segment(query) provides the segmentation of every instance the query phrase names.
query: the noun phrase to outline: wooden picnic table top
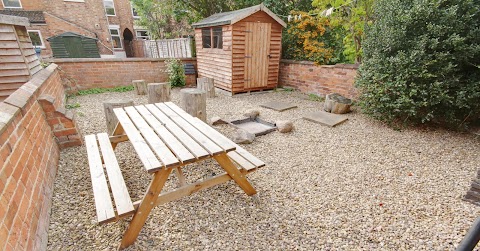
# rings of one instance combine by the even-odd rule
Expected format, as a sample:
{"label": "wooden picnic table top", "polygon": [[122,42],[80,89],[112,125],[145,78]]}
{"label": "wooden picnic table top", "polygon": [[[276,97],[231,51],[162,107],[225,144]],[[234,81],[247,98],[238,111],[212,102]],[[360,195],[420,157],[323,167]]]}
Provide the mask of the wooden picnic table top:
{"label": "wooden picnic table top", "polygon": [[113,110],[130,142],[131,142],[141,161],[149,173],[156,172],[164,168],[171,168],[180,166],[206,158],[236,150],[236,144],[198,118],[191,116],[172,102],[161,103],[133,106],[121,108],[117,108]]}

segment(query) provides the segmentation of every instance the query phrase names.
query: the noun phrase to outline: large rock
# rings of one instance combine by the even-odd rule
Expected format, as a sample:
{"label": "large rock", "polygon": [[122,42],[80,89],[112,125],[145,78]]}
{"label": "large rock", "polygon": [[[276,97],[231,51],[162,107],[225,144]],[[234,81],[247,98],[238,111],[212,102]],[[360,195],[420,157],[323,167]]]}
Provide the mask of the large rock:
{"label": "large rock", "polygon": [[238,144],[249,144],[253,142],[255,138],[255,135],[244,130],[240,129],[238,129],[235,133],[233,137],[233,141]]}
{"label": "large rock", "polygon": [[244,114],[245,117],[250,117],[248,118],[254,119],[258,117],[260,113],[258,110],[256,110],[250,109],[252,110],[247,110]]}
{"label": "large rock", "polygon": [[331,113],[338,114],[342,114],[350,112],[350,107],[352,103],[351,99],[346,98],[341,95],[337,93],[334,93],[326,95],[326,97],[324,105],[324,110]]}
{"label": "large rock", "polygon": [[278,131],[282,133],[286,133],[290,132],[294,129],[293,122],[286,120],[284,121],[277,121],[276,124]]}

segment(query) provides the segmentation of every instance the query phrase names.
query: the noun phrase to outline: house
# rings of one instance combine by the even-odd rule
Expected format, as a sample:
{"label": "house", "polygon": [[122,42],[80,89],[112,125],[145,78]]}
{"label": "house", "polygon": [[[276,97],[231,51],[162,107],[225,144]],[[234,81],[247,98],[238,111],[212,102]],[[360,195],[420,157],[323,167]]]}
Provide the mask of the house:
{"label": "house", "polygon": [[0,0],[2,3],[0,6],[0,14],[24,17],[28,18],[31,24],[27,27],[30,37],[35,47],[40,48],[42,57],[52,57],[52,51],[47,39],[67,32],[71,32],[88,37],[97,39],[97,46],[101,57],[134,57],[142,52],[136,52],[134,44],[137,40],[148,39],[147,30],[134,26],[134,20],[139,18],[129,0],[58,0],[54,1],[40,0]]}
{"label": "house", "polygon": [[198,73],[200,77],[209,77],[214,79],[215,87],[228,91],[232,94],[246,92],[272,89],[276,87],[278,83],[282,30],[287,24],[262,4],[254,6],[229,12],[218,13],[191,25],[195,28],[195,35]]}

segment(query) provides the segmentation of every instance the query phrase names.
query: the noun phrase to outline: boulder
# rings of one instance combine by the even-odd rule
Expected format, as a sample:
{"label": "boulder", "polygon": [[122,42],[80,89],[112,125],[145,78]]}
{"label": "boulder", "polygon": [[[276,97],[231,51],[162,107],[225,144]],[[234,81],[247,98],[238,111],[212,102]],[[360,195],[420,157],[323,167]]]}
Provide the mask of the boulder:
{"label": "boulder", "polygon": [[227,124],[227,122],[223,120],[219,117],[217,116],[215,116],[211,118],[210,123],[212,125]]}
{"label": "boulder", "polygon": [[350,107],[352,103],[351,99],[346,98],[341,95],[337,93],[334,93],[326,95],[324,106],[324,110],[331,113],[338,114],[342,114],[350,112]]}
{"label": "boulder", "polygon": [[240,129],[237,129],[233,137],[233,141],[236,143],[241,144],[249,144],[253,142],[255,138],[255,135],[244,130]]}
{"label": "boulder", "polygon": [[287,133],[292,131],[294,129],[293,122],[286,120],[284,121],[278,121],[276,122],[276,126],[279,132],[283,133]]}
{"label": "boulder", "polygon": [[254,119],[258,117],[260,113],[258,110],[252,110],[254,109],[246,111],[244,115],[246,117],[250,117],[248,118]]}

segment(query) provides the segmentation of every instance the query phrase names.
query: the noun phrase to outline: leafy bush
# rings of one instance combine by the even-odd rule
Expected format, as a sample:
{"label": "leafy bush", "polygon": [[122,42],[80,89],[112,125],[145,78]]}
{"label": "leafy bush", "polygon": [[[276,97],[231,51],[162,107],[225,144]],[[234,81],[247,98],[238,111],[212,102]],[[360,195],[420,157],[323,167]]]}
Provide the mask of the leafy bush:
{"label": "leafy bush", "polygon": [[168,80],[171,86],[174,87],[178,87],[185,86],[186,80],[184,68],[182,62],[178,59],[173,58],[171,59],[167,59],[166,62],[166,67],[167,67],[166,71],[168,74]]}
{"label": "leafy bush", "polygon": [[366,38],[363,45],[364,61],[360,68],[356,84],[361,93],[359,104],[364,112],[376,118],[390,122],[423,123],[440,123],[444,125],[457,126],[476,120],[480,117],[480,5],[477,0],[379,0],[375,6],[375,23],[366,29]]}

